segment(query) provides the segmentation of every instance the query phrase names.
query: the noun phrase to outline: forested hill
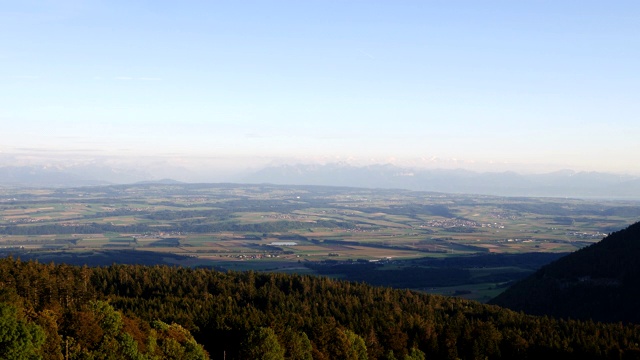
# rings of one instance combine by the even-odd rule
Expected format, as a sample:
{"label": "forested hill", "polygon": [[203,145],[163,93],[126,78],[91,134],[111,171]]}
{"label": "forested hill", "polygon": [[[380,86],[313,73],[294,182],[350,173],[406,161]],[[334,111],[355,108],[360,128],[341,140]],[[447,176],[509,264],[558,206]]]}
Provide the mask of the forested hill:
{"label": "forested hill", "polygon": [[118,265],[98,268],[78,267],[1,259],[0,268],[0,359],[165,359],[422,359],[426,358],[447,359],[537,359],[541,358],[590,359],[640,358],[640,326],[574,321],[531,316],[476,302],[309,276],[276,274],[240,273],[225,273],[208,270],[160,266]]}
{"label": "forested hill", "polygon": [[545,266],[512,287],[491,301],[491,303],[532,314],[542,314],[558,317],[584,319],[593,319],[597,321],[616,322],[632,322],[640,325],[640,223],[635,223],[627,228],[611,234],[599,242],[575,252]]}

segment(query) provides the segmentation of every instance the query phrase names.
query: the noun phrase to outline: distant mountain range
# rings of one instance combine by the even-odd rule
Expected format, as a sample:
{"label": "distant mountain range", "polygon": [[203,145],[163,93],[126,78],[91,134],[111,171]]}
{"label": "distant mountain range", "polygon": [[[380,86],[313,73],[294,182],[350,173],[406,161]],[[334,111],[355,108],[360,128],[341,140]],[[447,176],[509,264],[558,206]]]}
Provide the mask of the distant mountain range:
{"label": "distant mountain range", "polygon": [[623,230],[611,234],[601,241],[557,260],[543,267],[532,275],[514,285],[494,299],[490,303],[515,310],[537,315],[611,322],[629,322],[640,324],[640,314],[638,310],[640,294],[640,223],[636,223]]}
{"label": "distant mountain range", "polygon": [[103,185],[123,183],[130,183],[143,181],[149,178],[149,174],[141,170],[117,169],[106,166],[71,166],[67,167],[57,166],[10,166],[0,167],[0,185],[7,186],[36,187],[69,187]]}
{"label": "distant mountain range", "polygon": [[244,178],[242,182],[284,184],[344,186],[379,188],[397,188],[421,191],[430,191],[450,193],[463,193],[508,196],[592,197],[627,198],[640,199],[640,177],[594,172],[577,172],[566,170],[542,174],[520,174],[513,172],[477,172],[459,169],[455,170],[437,169],[411,169],[388,165],[377,165],[358,167],[345,164],[330,164],[328,165],[289,165],[265,168]]}
{"label": "distant mountain range", "polygon": [[[460,169],[420,169],[386,165],[355,166],[343,163],[321,165],[287,165],[266,167],[250,173],[233,178],[225,177],[224,182],[253,183],[266,183],[286,185],[313,185],[376,188],[391,188],[449,193],[461,193],[506,196],[592,197],[631,199],[640,199],[640,177],[596,172],[578,172],[566,170],[542,174],[522,174],[514,172],[478,172]],[[157,182],[159,178],[176,178],[180,181],[187,172],[183,169],[163,167],[160,174],[142,167],[134,168],[117,168],[102,164],[103,165],[65,166],[48,167],[44,166],[10,166],[0,167],[0,186],[53,187],[68,187],[147,182]],[[215,182],[221,179],[205,180],[200,182]],[[164,182],[173,180],[160,180]]]}

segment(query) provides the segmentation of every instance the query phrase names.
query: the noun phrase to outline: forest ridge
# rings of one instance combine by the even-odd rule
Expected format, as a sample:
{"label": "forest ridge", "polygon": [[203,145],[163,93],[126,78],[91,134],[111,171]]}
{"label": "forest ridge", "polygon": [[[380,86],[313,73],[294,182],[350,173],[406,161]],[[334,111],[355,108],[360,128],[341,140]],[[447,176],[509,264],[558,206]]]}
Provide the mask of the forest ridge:
{"label": "forest ridge", "polygon": [[561,320],[526,315],[498,307],[465,300],[372,286],[320,277],[298,275],[222,272],[181,267],[122,265],[95,268],[25,262],[11,258],[0,259],[0,304],[2,329],[11,329],[2,333],[0,357],[22,359],[80,359],[245,359],[252,358],[287,359],[392,359],[456,358],[531,359],[551,356],[575,359],[640,358],[640,327],[636,325],[607,324],[590,321]]}

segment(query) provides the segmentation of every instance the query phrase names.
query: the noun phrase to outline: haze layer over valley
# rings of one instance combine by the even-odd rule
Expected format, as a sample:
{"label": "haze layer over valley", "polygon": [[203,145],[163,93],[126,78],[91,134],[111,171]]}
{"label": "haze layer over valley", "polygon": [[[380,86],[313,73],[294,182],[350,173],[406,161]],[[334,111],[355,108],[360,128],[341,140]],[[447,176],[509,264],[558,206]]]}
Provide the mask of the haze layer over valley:
{"label": "haze layer over valley", "polygon": [[508,165],[470,164],[434,159],[410,161],[398,161],[368,164],[353,159],[337,162],[296,163],[295,160],[255,158],[242,158],[235,162],[225,158],[185,158],[81,156],[56,158],[33,155],[9,156],[5,154],[0,165],[0,186],[62,187],[136,183],[141,182],[232,183],[266,183],[286,185],[312,185],[375,188],[390,188],[451,193],[482,194],[504,196],[537,196],[636,199],[640,198],[640,176],[621,174],[567,170],[547,171],[512,171]]}

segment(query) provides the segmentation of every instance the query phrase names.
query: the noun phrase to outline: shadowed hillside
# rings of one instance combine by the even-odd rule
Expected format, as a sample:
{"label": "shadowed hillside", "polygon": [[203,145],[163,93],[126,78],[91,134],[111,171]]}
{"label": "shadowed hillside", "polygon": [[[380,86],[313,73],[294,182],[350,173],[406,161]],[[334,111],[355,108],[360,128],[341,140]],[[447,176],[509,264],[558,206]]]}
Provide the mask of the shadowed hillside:
{"label": "shadowed hillside", "polygon": [[528,313],[568,318],[589,319],[610,322],[627,322],[640,323],[640,312],[638,308],[640,296],[640,223],[635,223],[627,228],[611,234],[599,242],[560,259],[542,268],[529,277],[518,283],[491,301],[491,303]]}

